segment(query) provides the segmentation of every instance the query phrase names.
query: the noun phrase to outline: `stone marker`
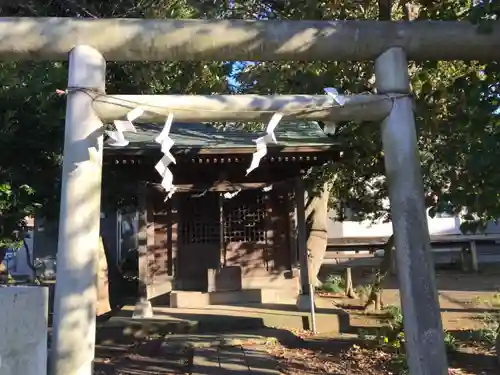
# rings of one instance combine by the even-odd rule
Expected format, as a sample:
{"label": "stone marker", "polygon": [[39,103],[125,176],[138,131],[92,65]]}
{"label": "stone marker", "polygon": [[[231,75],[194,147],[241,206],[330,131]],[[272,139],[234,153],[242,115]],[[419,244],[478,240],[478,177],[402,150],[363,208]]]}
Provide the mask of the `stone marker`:
{"label": "stone marker", "polygon": [[44,287],[32,286],[1,286],[0,291],[0,304],[1,308],[0,323],[0,375],[47,375],[47,337],[48,315],[48,289]]}

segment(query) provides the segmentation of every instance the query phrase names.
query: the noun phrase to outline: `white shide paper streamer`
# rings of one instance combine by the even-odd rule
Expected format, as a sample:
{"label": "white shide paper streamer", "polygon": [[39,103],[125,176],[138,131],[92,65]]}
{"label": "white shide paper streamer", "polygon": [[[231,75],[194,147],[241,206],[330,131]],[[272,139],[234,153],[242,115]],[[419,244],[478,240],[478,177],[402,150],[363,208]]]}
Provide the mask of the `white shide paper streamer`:
{"label": "white shide paper streamer", "polygon": [[195,198],[199,198],[205,196],[207,194],[208,190],[209,189],[204,190],[203,192],[196,194],[191,195],[191,197]]}
{"label": "white shide paper streamer", "polygon": [[241,191],[241,189],[237,189],[236,191],[232,192],[225,192],[223,195],[224,198],[226,199],[230,199],[234,197],[240,193]]}
{"label": "white shide paper streamer", "polygon": [[[346,99],[345,96],[339,94],[337,90],[334,88],[324,88],[325,93],[332,98],[335,103],[341,106],[342,106],[346,103]],[[323,130],[325,134],[330,135],[331,135],[335,134],[336,130],[337,127],[335,123],[331,122],[325,122],[324,130]]]}
{"label": "white shide paper streamer", "polygon": [[124,132],[138,132],[133,124],[133,121],[140,117],[145,111],[140,107],[138,107],[128,112],[126,120],[114,120],[114,124],[116,131],[106,131],[106,134],[110,137],[111,141],[109,144],[116,147],[124,147],[128,145],[129,141],[124,137]]}
{"label": "white shide paper streamer", "polygon": [[173,163],[174,165],[176,162],[175,158],[170,151],[174,143],[174,142],[170,137],[170,131],[173,120],[173,113],[169,113],[164,126],[160,134],[155,138],[155,142],[159,143],[161,146],[161,150],[164,155],[160,161],[156,164],[155,168],[161,176],[162,178],[161,186],[164,188],[167,194],[165,201],[172,197],[177,189],[173,184],[173,175],[168,166]]}
{"label": "white shide paper streamer", "polygon": [[266,186],[261,190],[264,192],[268,192],[272,190],[273,189],[273,185],[272,184],[268,186]]}
{"label": "white shide paper streamer", "polygon": [[257,168],[260,164],[261,159],[267,154],[267,144],[272,142],[276,144],[277,142],[274,132],[275,129],[283,117],[283,113],[278,112],[273,115],[270,121],[267,126],[266,131],[266,135],[255,140],[256,144],[256,150],[253,154],[252,161],[250,167],[246,171],[246,176],[252,171]]}
{"label": "white shide paper streamer", "polygon": [[337,90],[334,88],[324,88],[325,93],[333,99],[338,105],[342,106],[346,103],[346,99],[345,96],[339,94]]}

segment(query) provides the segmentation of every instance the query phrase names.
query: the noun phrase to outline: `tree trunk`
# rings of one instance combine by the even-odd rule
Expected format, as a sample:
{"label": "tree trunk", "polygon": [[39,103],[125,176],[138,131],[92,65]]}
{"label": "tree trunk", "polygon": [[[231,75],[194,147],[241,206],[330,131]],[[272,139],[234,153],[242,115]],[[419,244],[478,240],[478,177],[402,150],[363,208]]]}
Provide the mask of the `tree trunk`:
{"label": "tree trunk", "polygon": [[400,0],[399,4],[398,6],[402,8],[403,14],[403,20],[408,21],[412,21],[418,18],[420,11],[420,5],[412,1],[408,0]]}
{"label": "tree trunk", "polygon": [[497,332],[496,342],[495,347],[496,347],[496,351],[497,361],[498,365],[500,365],[500,327]]}
{"label": "tree trunk", "polygon": [[36,269],[34,266],[34,264],[31,256],[29,247],[26,240],[26,236],[23,236],[23,246],[24,250],[26,253],[26,260],[27,264],[30,269],[32,273],[32,281],[36,281],[37,280],[37,276]]}
{"label": "tree trunk", "polygon": [[318,276],[323,261],[327,246],[328,238],[328,206],[330,189],[329,188],[328,183],[324,183],[322,193],[311,198],[306,198],[306,218],[310,223],[310,228],[307,241],[307,248],[310,255],[309,260],[309,271],[311,279],[316,287],[321,285]]}
{"label": "tree trunk", "polygon": [[4,261],[7,250],[7,248],[4,248],[0,247],[0,284],[7,284],[8,282],[8,270],[6,265],[4,265],[3,261]]}
{"label": "tree trunk", "polygon": [[382,288],[383,282],[385,278],[391,269],[393,248],[394,248],[394,235],[391,235],[384,247],[384,256],[379,268],[377,271],[373,280],[369,297],[364,307],[365,311],[371,309],[369,308],[374,307],[375,311],[379,311],[383,308],[382,293]]}
{"label": "tree trunk", "polygon": [[98,298],[96,315],[99,316],[110,312],[111,311],[109,295],[108,280],[108,267],[106,255],[102,237],[100,237],[99,240],[98,254],[97,271],[97,294]]}
{"label": "tree trunk", "polygon": [[350,267],[347,267],[345,271],[345,283],[346,281],[345,288],[345,294],[348,298],[352,298],[353,299],[358,298],[353,286],[352,275],[352,271]]}
{"label": "tree trunk", "polygon": [[378,17],[380,21],[387,21],[391,20],[392,10],[392,0],[378,0],[378,9],[379,7]]}
{"label": "tree trunk", "polygon": [[0,247],[0,265],[3,262],[8,249],[3,247]]}
{"label": "tree trunk", "polygon": [[[383,308],[382,293],[382,284],[387,273],[391,271],[391,267],[392,261],[391,256],[393,244],[393,236],[391,236],[384,248],[384,257],[375,275],[371,288],[370,294],[364,308],[365,311],[373,307],[375,311],[379,311]],[[392,17],[392,0],[378,0],[378,19],[381,21],[389,21]]]}

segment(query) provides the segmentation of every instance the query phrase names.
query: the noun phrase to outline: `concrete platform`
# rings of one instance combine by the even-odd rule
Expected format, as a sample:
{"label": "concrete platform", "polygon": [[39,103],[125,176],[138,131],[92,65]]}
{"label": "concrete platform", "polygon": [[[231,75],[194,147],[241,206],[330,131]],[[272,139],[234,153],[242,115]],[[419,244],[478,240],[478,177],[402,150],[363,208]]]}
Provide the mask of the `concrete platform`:
{"label": "concrete platform", "polygon": [[[311,327],[309,313],[298,311],[295,305],[284,305],[257,304],[241,306],[210,305],[202,309],[189,309],[158,307],[154,308],[154,317],[146,319],[133,319],[132,315],[134,310],[134,306],[125,306],[121,312],[106,322],[98,325],[96,341],[101,344],[107,344],[113,341],[134,341],[142,338],[175,334],[195,334],[244,330],[256,330],[264,328],[292,329],[307,330]],[[319,333],[334,333],[345,332],[349,326],[349,315],[342,310],[336,309],[331,306],[329,301],[317,299],[316,324]]]}

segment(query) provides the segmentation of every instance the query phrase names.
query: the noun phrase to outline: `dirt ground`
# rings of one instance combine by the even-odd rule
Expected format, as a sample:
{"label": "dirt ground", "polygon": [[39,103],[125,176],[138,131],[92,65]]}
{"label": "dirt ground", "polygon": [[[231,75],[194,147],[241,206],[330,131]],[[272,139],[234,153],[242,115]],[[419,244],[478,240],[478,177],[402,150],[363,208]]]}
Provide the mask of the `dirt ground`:
{"label": "dirt ground", "polygon": [[[461,272],[447,271],[438,272],[436,277],[448,351],[449,375],[491,375],[500,373],[500,369],[497,365],[492,338],[500,309],[500,269],[496,270],[484,270],[477,274],[466,274]],[[287,338],[267,345],[267,350],[277,360],[277,367],[282,374],[297,375],[331,374],[336,375],[378,375],[405,374],[404,356],[398,354],[400,349],[395,349],[388,344],[358,337],[320,336],[314,337],[308,332],[292,332]],[[187,350],[180,353],[172,353],[166,354],[160,350],[161,342],[153,340],[122,347],[105,346],[97,349],[95,375],[112,375],[190,374],[190,364],[193,355]],[[350,314],[351,325],[361,334],[380,335],[381,330],[387,323],[386,313],[362,312],[363,300],[353,300],[329,294],[321,297],[329,300],[333,306],[341,307]],[[383,298],[385,305],[399,305],[399,298],[396,279],[392,278],[387,283]],[[366,282],[366,275],[355,275],[355,283],[361,284]]]}
{"label": "dirt ground", "polygon": [[[493,341],[500,316],[500,269],[486,269],[477,274],[469,274],[453,271],[438,271],[436,277],[443,324],[447,344],[450,375],[470,375],[474,374],[491,375],[500,373],[500,368],[496,362],[495,350]],[[404,374],[404,366],[399,362],[400,358],[386,347],[358,344],[337,345],[334,339],[315,342],[316,348],[303,347],[295,349],[276,348],[272,351],[280,360],[283,373],[291,375],[308,374],[322,374],[361,375]],[[330,298],[333,305],[342,308],[349,313],[351,325],[362,331],[374,334],[378,328],[388,323],[383,313],[363,312],[364,299],[350,299],[343,297],[323,294],[322,298]],[[383,295],[383,301],[385,305],[399,306],[400,302],[396,278],[387,279]],[[370,279],[366,274],[353,275],[355,286],[365,285]]]}
{"label": "dirt ground", "polygon": [[[392,354],[382,349],[364,347],[360,345],[346,345],[342,347],[338,345],[329,345],[324,343],[321,349],[313,348],[289,348],[280,346],[268,349],[279,361],[278,367],[282,374],[295,375],[330,374],[339,375],[398,375],[409,374],[404,365],[404,359],[396,357]],[[485,353],[481,348],[477,354],[476,351],[448,354],[449,367],[449,375],[490,375],[499,374],[498,369],[493,362],[492,355]]]}
{"label": "dirt ground", "polygon": [[[437,271],[436,276],[436,281],[441,309],[444,328],[451,331],[469,329],[481,329],[484,323],[481,318],[500,308],[500,268],[496,269],[485,269],[476,274],[453,271]],[[391,277],[386,283],[383,294],[383,302],[387,305],[400,305],[399,292],[397,288],[397,281],[395,277]],[[335,303],[341,306],[353,305],[355,310],[362,305],[361,301],[342,299]],[[370,324],[369,317],[357,314],[350,310],[353,320],[358,320],[361,325]],[[360,276],[363,285],[368,282],[366,277]]]}
{"label": "dirt ground", "polygon": [[163,340],[154,339],[127,345],[114,345],[98,346],[96,349],[96,358],[94,364],[94,375],[162,375],[189,374],[192,362],[192,350],[188,349],[167,353],[162,348]]}

